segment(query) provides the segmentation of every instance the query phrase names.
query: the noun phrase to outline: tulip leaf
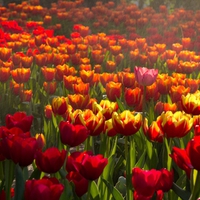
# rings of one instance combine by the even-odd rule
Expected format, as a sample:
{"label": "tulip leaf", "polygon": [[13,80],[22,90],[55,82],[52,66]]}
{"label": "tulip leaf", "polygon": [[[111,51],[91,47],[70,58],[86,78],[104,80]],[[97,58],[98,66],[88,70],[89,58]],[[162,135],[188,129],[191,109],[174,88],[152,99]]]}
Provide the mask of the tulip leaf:
{"label": "tulip leaf", "polygon": [[135,167],[138,167],[143,168],[145,162],[146,154],[146,149],[144,149],[144,151],[135,165]]}
{"label": "tulip leaf", "polygon": [[23,199],[24,192],[25,186],[25,182],[22,169],[17,163],[15,171],[16,180],[15,185],[15,193],[14,200],[19,200]]}
{"label": "tulip leaf", "polygon": [[99,193],[99,191],[96,183],[94,182],[96,181],[92,181],[91,183],[90,194],[92,198],[92,200],[100,200]]}
{"label": "tulip leaf", "polygon": [[117,187],[115,187],[107,181],[104,179],[102,179],[104,183],[105,183],[113,197],[115,198],[113,199],[120,200],[124,200],[123,196],[122,195],[116,188]]}
{"label": "tulip leaf", "polygon": [[190,197],[190,193],[189,192],[184,190],[181,188],[175,183],[173,183],[172,188],[173,191],[180,197],[181,197],[182,200],[188,200]]}
{"label": "tulip leaf", "polygon": [[41,171],[37,168],[35,168],[31,175],[29,179],[31,180],[32,179],[39,179],[41,175]]}
{"label": "tulip leaf", "polygon": [[116,98],[116,101],[121,112],[123,112],[125,110],[125,106],[123,104],[120,100],[121,99]]}

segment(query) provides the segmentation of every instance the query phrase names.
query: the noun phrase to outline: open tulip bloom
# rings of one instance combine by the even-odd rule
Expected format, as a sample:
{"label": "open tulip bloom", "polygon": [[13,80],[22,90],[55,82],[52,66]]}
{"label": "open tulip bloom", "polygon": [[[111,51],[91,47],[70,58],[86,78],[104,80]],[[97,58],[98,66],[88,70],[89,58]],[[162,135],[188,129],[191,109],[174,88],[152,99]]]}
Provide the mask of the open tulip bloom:
{"label": "open tulip bloom", "polygon": [[[114,200],[180,200],[196,200],[200,198],[200,57],[200,21],[199,0],[185,0],[181,8],[173,1],[167,1],[151,0],[151,5],[141,9],[130,0],[111,1],[83,0],[68,1],[64,0],[52,1],[33,0],[15,4],[8,1],[3,1],[8,7],[0,6],[0,164],[0,200]],[[40,3],[50,4],[44,8]],[[191,5],[195,5],[195,9],[191,10]]]}

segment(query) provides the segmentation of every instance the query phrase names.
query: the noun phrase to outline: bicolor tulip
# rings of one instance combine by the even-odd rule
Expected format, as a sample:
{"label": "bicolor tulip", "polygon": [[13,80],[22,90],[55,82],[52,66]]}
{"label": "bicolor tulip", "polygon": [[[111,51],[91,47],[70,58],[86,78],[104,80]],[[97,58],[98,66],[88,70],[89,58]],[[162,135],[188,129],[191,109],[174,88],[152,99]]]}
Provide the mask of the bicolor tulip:
{"label": "bicolor tulip", "polygon": [[52,110],[54,114],[63,115],[64,115],[67,110],[68,105],[67,100],[67,98],[63,97],[56,97],[54,98],[53,99],[51,105],[52,106]]}
{"label": "bicolor tulip", "polygon": [[124,135],[125,136],[129,136],[135,134],[140,128],[142,124],[142,115],[139,113],[138,112],[135,116],[135,113],[128,110],[126,110],[121,113],[113,112],[112,117],[112,121],[114,129],[120,134]]}
{"label": "bicolor tulip", "polygon": [[116,97],[117,98],[119,99],[122,93],[122,84],[117,82],[111,81],[107,83],[106,86],[106,90],[107,98],[111,101],[116,101]]}
{"label": "bicolor tulip", "polygon": [[196,115],[200,115],[200,91],[197,92],[192,94],[190,93],[189,93],[186,95],[182,95],[181,100],[181,104],[184,111],[189,114]]}
{"label": "bicolor tulip", "polygon": [[16,83],[24,83],[28,82],[30,78],[31,72],[30,68],[18,68],[11,70],[11,75],[13,79]]}
{"label": "bicolor tulip", "polygon": [[191,129],[193,125],[193,118],[188,114],[183,113],[185,112],[178,111],[174,113],[170,111],[166,111],[168,112],[163,112],[157,119],[158,123],[160,123],[160,126],[163,131],[165,136],[168,138],[172,138],[176,137],[180,138],[185,136]]}

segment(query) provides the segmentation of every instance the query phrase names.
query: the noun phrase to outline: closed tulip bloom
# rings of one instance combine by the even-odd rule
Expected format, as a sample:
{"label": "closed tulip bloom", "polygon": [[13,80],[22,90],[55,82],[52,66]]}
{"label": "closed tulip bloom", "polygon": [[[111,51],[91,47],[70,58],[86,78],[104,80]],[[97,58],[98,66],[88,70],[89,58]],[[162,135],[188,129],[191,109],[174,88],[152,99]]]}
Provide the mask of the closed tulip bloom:
{"label": "closed tulip bloom", "polygon": [[160,179],[158,183],[156,191],[157,190],[162,190],[164,192],[168,192],[172,187],[174,176],[174,175],[173,171],[168,171],[167,169],[163,168],[159,170],[161,172]]}
{"label": "closed tulip bloom", "polygon": [[73,182],[75,188],[75,192],[78,197],[80,197],[85,194],[88,190],[88,185],[89,181],[83,177],[80,173],[75,171],[72,171],[68,173],[66,177],[69,180],[67,181]]}
{"label": "closed tulip bloom", "polygon": [[30,78],[31,72],[30,68],[17,68],[13,70],[11,70],[11,74],[13,79],[16,83],[24,83],[28,82]]}
{"label": "closed tulip bloom", "polygon": [[50,82],[53,81],[54,77],[55,77],[56,69],[57,68],[49,68],[45,66],[46,67],[42,67],[41,70],[45,80],[46,81]]}
{"label": "closed tulip bloom", "polygon": [[139,67],[135,66],[134,70],[136,81],[141,85],[145,86],[149,86],[153,84],[156,80],[158,73],[158,69],[150,69],[143,67]]}
{"label": "closed tulip bloom", "polygon": [[154,194],[157,188],[158,183],[160,179],[161,173],[160,171],[153,169],[149,170],[145,170],[138,168],[133,168],[132,171],[132,184],[134,188],[138,195],[141,195],[145,197],[150,199]]}
{"label": "closed tulip bloom", "polygon": [[45,152],[43,152],[39,150],[35,153],[35,161],[37,166],[40,171],[47,173],[55,173],[63,166],[66,156],[66,152],[67,151],[63,150],[61,152],[55,147],[50,147],[52,148],[48,148]]}
{"label": "closed tulip bloom", "polygon": [[198,157],[199,159],[200,153],[200,136],[195,136],[193,139],[188,142],[186,149],[187,154],[189,158],[194,169],[198,170],[199,172],[200,170],[200,163]]}
{"label": "closed tulip bloom", "polygon": [[53,98],[51,106],[52,106],[52,110],[54,114],[63,115],[64,115],[67,110],[68,105],[67,103],[67,99],[64,97],[56,97],[54,98]]}
{"label": "closed tulip bloom", "polygon": [[146,118],[145,118],[143,126],[143,130],[145,135],[146,135],[148,139],[155,142],[159,142],[162,143],[164,138],[164,133],[161,128],[159,123],[157,121],[153,121],[149,127],[148,126],[148,122]]}
{"label": "closed tulip bloom", "polygon": [[158,118],[157,120],[160,125],[160,126],[164,133],[167,138],[172,138],[176,137],[180,138],[185,136],[191,129],[193,125],[193,118],[188,114],[183,113],[185,112],[178,111],[174,113],[170,112],[172,111],[166,111],[168,112],[163,112]]}
{"label": "closed tulip bloom", "polygon": [[0,82],[3,83],[4,83],[9,79],[10,75],[10,68],[4,67],[0,67]]}
{"label": "closed tulip bloom", "polygon": [[15,127],[17,127],[21,129],[25,132],[31,131],[30,130],[32,124],[33,118],[32,114],[31,116],[27,116],[25,112],[17,112],[12,115],[8,114],[6,116],[6,127],[9,129]]}
{"label": "closed tulip bloom", "polygon": [[106,86],[106,92],[107,96],[110,101],[116,101],[116,98],[120,98],[120,97],[122,93],[122,85],[121,83],[117,83],[113,81],[111,81],[107,83]]}
{"label": "closed tulip bloom", "polygon": [[18,163],[20,166],[24,167],[29,165],[33,162],[35,153],[37,149],[37,145],[36,138],[26,137],[15,136],[11,137],[7,137],[3,139],[3,145],[4,149],[6,147],[10,149],[8,151],[10,159],[16,164]]}
{"label": "closed tulip bloom", "polygon": [[170,156],[177,165],[180,168],[185,171],[188,178],[190,179],[191,169],[192,171],[192,165],[190,159],[187,154],[186,150],[185,149],[181,149],[177,147],[173,147],[172,152],[172,154]]}
{"label": "closed tulip bloom", "polygon": [[64,186],[61,184],[59,182],[56,178],[52,178],[44,177],[42,179],[36,180],[35,179],[31,180],[27,180],[25,184],[25,191],[24,196],[25,200],[41,200],[41,199],[45,200],[49,199],[54,200],[59,200],[62,193],[64,189]]}
{"label": "closed tulip bloom", "polygon": [[126,110],[121,113],[114,112],[112,116],[112,121],[114,129],[120,134],[124,135],[125,136],[129,136],[135,134],[140,129],[142,122],[142,115],[139,113],[138,112],[135,116],[135,113],[128,110]]}
{"label": "closed tulip bloom", "polygon": [[67,121],[66,122],[62,121],[61,121],[59,126],[61,142],[66,145],[69,145],[70,147],[74,147],[79,145],[84,142],[87,138],[89,134],[89,131],[85,126],[81,125],[74,125]]}
{"label": "closed tulip bloom", "polygon": [[74,109],[85,109],[89,103],[90,97],[90,95],[74,94],[70,95],[70,93],[67,98],[68,98],[69,105],[70,104],[73,108]]}
{"label": "closed tulip bloom", "polygon": [[181,104],[184,111],[189,114],[196,115],[200,115],[200,91],[197,92],[193,94],[188,93],[187,95],[182,95],[181,100]]}
{"label": "closed tulip bloom", "polygon": [[84,154],[84,155],[80,163],[76,163],[75,166],[76,170],[85,178],[89,180],[96,180],[102,173],[105,167],[108,163],[108,159],[103,157],[103,155],[92,155]]}

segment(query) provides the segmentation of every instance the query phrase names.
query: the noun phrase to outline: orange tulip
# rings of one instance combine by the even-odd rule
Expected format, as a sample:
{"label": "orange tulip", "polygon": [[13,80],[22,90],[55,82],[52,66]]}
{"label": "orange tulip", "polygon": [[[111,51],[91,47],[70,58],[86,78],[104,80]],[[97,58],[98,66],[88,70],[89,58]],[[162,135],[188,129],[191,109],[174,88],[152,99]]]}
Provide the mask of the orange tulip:
{"label": "orange tulip", "polygon": [[179,43],[175,43],[173,44],[172,45],[172,50],[176,51],[177,54],[179,54],[181,50],[182,52],[183,48],[183,45]]}
{"label": "orange tulip", "polygon": [[169,76],[167,75],[169,74],[158,74],[157,80],[156,81],[158,89],[158,91],[159,93],[164,95],[168,94],[170,89],[172,85],[171,81],[171,77]]}
{"label": "orange tulip", "polygon": [[164,111],[164,112],[168,111],[172,111],[173,113],[177,111],[177,106],[174,102],[173,104],[168,103],[164,103],[160,101],[159,100],[156,104],[154,109],[158,116],[159,115]]}
{"label": "orange tulip", "polygon": [[184,95],[188,94],[190,92],[190,88],[188,87],[186,88],[182,85],[178,85],[180,86],[171,86],[170,91],[170,96],[173,103],[176,103],[181,100],[181,96]]}
{"label": "orange tulip", "polygon": [[117,45],[113,45],[115,46],[109,46],[110,51],[112,55],[116,56],[121,53],[122,49],[121,51],[121,46]]}
{"label": "orange tulip", "polygon": [[117,76],[114,76],[116,75],[112,73],[108,73],[104,72],[105,73],[101,73],[100,76],[100,81],[103,86],[106,87],[106,84],[111,81],[117,82],[118,80]]}
{"label": "orange tulip", "polygon": [[31,72],[30,68],[16,68],[18,69],[11,70],[11,73],[12,77],[16,83],[24,83],[28,82],[30,78]]}
{"label": "orange tulip", "polygon": [[35,63],[40,67],[45,66],[47,63],[47,58],[45,53],[41,54],[38,54],[34,55]]}
{"label": "orange tulip", "polygon": [[50,95],[54,94],[57,88],[57,82],[53,81],[54,82],[44,82],[43,85],[44,90],[48,93],[46,94],[50,94]]}
{"label": "orange tulip", "polygon": [[163,112],[158,118],[157,120],[160,124],[162,131],[163,129],[164,135],[168,138],[173,138],[177,137],[180,138],[185,136],[191,129],[193,125],[193,118],[188,114],[183,113],[185,112],[178,111],[174,113],[170,111],[166,111],[168,112]]}
{"label": "orange tulip", "polygon": [[196,115],[200,115],[200,91],[198,90],[197,92],[193,93],[194,94],[189,93],[186,95],[182,95],[181,98],[181,103],[183,110],[184,111],[189,114]]}
{"label": "orange tulip", "polygon": [[133,89],[129,88],[125,88],[124,97],[126,104],[129,106],[137,107],[138,105],[142,103],[142,92],[140,88],[137,87]]}
{"label": "orange tulip", "polygon": [[7,82],[8,78],[9,80],[10,74],[10,68],[2,67],[0,67],[0,82],[3,83]]}
{"label": "orange tulip", "polygon": [[116,98],[120,98],[120,97],[122,93],[122,84],[120,83],[118,83],[111,81],[107,83],[106,86],[106,90],[107,98],[111,101],[116,101]]}
{"label": "orange tulip", "polygon": [[80,73],[81,80],[85,83],[91,83],[93,79],[94,73],[94,71],[92,70],[88,71],[84,70],[81,70]]}
{"label": "orange tulip", "polygon": [[89,103],[90,97],[89,95],[75,94],[71,95],[68,95],[68,98],[67,96],[69,104],[71,105],[73,109],[82,109],[82,110],[86,108]]}
{"label": "orange tulip", "polygon": [[9,59],[12,53],[12,49],[11,48],[1,47],[0,48],[0,59],[5,62],[6,61]]}
{"label": "orange tulip", "polygon": [[199,88],[199,80],[195,79],[187,79],[186,77],[185,82],[185,87],[189,87],[190,89],[190,93],[195,93]]}
{"label": "orange tulip", "polygon": [[24,90],[20,91],[20,98],[22,102],[30,102],[33,94],[32,91],[33,90]]}
{"label": "orange tulip", "polygon": [[121,113],[113,112],[112,117],[112,121],[114,129],[118,132],[117,133],[121,134],[125,136],[129,136],[135,134],[140,128],[142,124],[142,115],[139,113],[138,112],[135,116],[135,113],[128,110],[126,110]]}
{"label": "orange tulip", "polygon": [[46,81],[50,82],[53,81],[55,76],[56,70],[55,68],[51,68],[44,66],[46,67],[41,67],[41,69],[43,76],[45,80]]}
{"label": "orange tulip", "polygon": [[75,84],[72,85],[74,93],[77,94],[88,95],[89,93],[89,88],[90,90],[89,83],[82,83],[84,82]]}
{"label": "orange tulip", "polygon": [[109,72],[114,72],[116,69],[116,62],[112,61],[109,61],[109,59],[106,63],[106,70]]}
{"label": "orange tulip", "polygon": [[52,106],[50,105],[46,105],[44,109],[44,113],[46,118],[49,119],[53,118],[52,117],[53,111],[52,110]]}
{"label": "orange tulip", "polygon": [[75,76],[71,75],[68,76],[64,75],[63,78],[63,83],[66,89],[69,90],[73,90],[73,84],[77,83],[77,79],[79,79]]}
{"label": "orange tulip", "polygon": [[26,68],[30,68],[33,62],[33,57],[31,56],[24,56],[22,57],[21,58],[21,62],[23,67]]}

